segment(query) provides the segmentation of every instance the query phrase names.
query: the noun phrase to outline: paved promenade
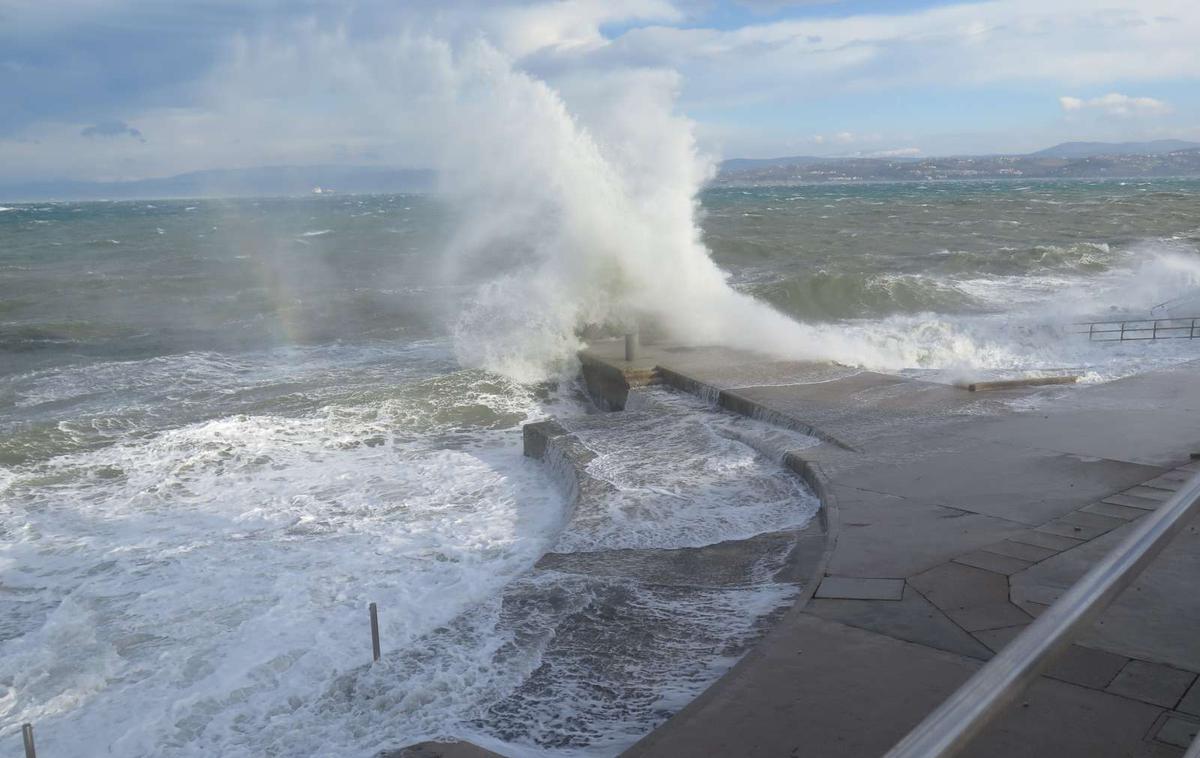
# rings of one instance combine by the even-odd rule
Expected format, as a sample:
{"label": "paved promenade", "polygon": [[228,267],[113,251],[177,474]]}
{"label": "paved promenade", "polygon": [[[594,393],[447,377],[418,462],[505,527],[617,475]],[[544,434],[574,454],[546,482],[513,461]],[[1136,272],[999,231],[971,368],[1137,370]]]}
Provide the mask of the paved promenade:
{"label": "paved promenade", "polygon": [[[626,753],[630,756],[871,756],[883,753],[1057,597],[1197,469],[1189,455],[1200,450],[1200,362],[1097,386],[978,392],[839,367],[779,362],[729,350],[644,348],[637,362],[626,363],[617,343],[597,345],[583,357],[589,385],[619,407],[623,385],[661,381],[710,397],[727,408],[814,433],[825,443],[796,453],[823,483],[830,548],[809,599],[803,601],[734,669],[693,703]],[[1004,717],[967,748],[968,756],[1179,756],[1200,723],[1200,532],[1194,523]]]}

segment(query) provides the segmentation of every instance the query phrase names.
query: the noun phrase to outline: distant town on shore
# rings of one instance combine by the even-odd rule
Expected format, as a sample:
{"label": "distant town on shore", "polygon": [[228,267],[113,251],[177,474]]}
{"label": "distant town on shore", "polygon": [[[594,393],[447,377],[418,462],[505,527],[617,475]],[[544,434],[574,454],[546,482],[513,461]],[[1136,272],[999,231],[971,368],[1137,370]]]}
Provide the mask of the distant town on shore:
{"label": "distant town on shore", "polygon": [[751,185],[867,181],[920,181],[976,179],[1080,179],[1200,176],[1200,143],[1177,140],[1125,143],[1067,142],[1031,154],[933,157],[921,158],[874,157],[830,157],[798,156],[764,159],[734,159],[723,162],[715,182],[719,185]]}

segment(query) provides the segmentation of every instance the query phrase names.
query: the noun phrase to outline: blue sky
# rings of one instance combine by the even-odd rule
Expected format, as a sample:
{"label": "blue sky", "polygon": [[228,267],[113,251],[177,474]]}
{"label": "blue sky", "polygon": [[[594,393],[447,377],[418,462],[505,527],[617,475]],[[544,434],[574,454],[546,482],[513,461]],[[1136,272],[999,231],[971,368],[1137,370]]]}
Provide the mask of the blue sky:
{"label": "blue sky", "polygon": [[[700,148],[716,156],[831,155],[923,155],[1029,151],[1067,140],[1200,139],[1200,4],[1192,0],[999,0],[964,2],[861,0],[790,2],[783,0],[428,0],[344,2],[340,0],[0,0],[0,181],[59,178],[102,179],[142,178],[198,169],[288,163],[347,162],[419,165],[430,145],[411,124],[421,116],[407,89],[376,74],[403,57],[392,50],[418,35],[458,44],[481,38],[498,48],[520,68],[559,91],[569,107],[586,113],[590,91],[631,72],[670,72],[677,109],[693,120]],[[389,79],[404,79],[402,66]]]}

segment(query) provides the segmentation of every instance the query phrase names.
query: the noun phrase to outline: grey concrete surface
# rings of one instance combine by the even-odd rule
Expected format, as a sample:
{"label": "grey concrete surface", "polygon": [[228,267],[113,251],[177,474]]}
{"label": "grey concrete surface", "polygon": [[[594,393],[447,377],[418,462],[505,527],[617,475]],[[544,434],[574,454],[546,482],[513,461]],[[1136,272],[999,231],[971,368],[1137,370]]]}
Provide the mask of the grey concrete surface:
{"label": "grey concrete surface", "polygon": [[[838,366],[786,362],[726,349],[645,347],[637,370],[655,367],[676,386],[731,409],[795,428],[812,428],[826,443],[802,452],[805,460],[819,467],[838,506],[831,517],[824,593],[794,608],[728,675],[631,750],[630,756],[868,756],[881,754],[990,656],[1013,638],[1199,466],[1187,462],[1200,444],[1200,362],[1099,386],[1018,389],[981,393]],[[1171,546],[1025,696],[963,753],[972,756],[1179,756],[1178,736],[1200,708],[1193,672],[1200,672],[1200,597],[1193,585],[1200,572],[1200,537],[1193,526]],[[616,345],[588,350],[597,361],[614,360]],[[1182,672],[1180,676],[1145,678],[1146,666]]]}

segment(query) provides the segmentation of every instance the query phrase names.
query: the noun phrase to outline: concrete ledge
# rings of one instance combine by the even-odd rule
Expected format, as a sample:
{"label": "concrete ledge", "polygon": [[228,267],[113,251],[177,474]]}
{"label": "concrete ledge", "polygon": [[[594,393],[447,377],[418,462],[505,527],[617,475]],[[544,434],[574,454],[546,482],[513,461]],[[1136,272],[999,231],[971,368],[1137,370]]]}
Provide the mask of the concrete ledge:
{"label": "concrete ledge", "polygon": [[717,388],[660,366],[657,371],[662,383],[682,391],[698,396],[719,407],[769,424],[801,433],[827,442],[845,450],[856,451],[853,447],[820,429],[790,416],[775,411],[733,390]]}
{"label": "concrete ledge", "polygon": [[441,742],[427,741],[393,751],[389,751],[379,754],[378,758],[504,758],[499,754],[479,747],[471,743],[459,741],[453,742]]}
{"label": "concrete ledge", "polygon": [[955,386],[961,389],[965,389],[971,392],[1000,390],[1042,386],[1072,384],[1077,383],[1079,377],[1075,375],[1062,376],[1029,377],[1020,379],[986,381],[967,383],[956,383]]}
{"label": "concrete ledge", "polygon": [[588,392],[594,402],[604,410],[624,410],[630,389],[662,383],[659,372],[655,365],[642,362],[634,362],[620,366],[584,351],[579,354],[581,366],[581,374]]}

